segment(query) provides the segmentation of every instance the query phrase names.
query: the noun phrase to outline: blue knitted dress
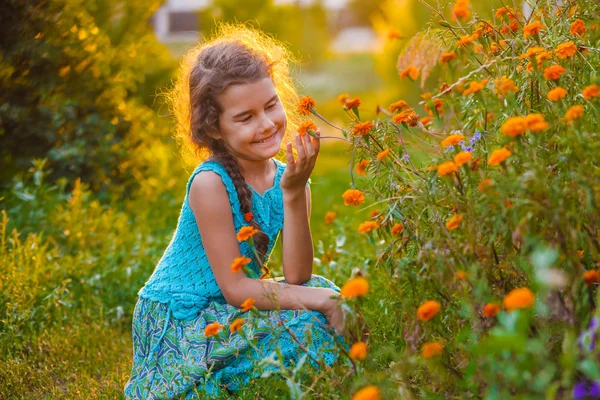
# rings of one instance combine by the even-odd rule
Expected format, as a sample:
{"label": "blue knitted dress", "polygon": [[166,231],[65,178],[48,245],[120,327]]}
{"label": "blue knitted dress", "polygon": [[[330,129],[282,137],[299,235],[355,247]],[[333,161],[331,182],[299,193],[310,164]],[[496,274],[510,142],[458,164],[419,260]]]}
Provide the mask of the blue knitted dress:
{"label": "blue knitted dress", "polygon": [[[241,389],[252,378],[260,376],[263,371],[275,371],[275,367],[260,362],[263,358],[273,357],[288,366],[295,365],[307,349],[309,353],[307,360],[316,367],[315,359],[324,361],[330,367],[339,355],[339,345],[348,351],[349,345],[334,330],[326,328],[327,320],[321,312],[306,310],[281,310],[246,312],[227,303],[210,268],[195,219],[188,202],[189,189],[194,176],[201,171],[213,171],[221,177],[229,196],[236,231],[247,224],[244,220],[234,184],[224,167],[216,161],[209,160],[202,163],[195,169],[189,179],[176,230],[168,246],[150,278],[139,292],[132,323],[133,363],[131,376],[125,387],[125,396],[129,399],[196,399],[201,394],[216,397]],[[283,203],[280,180],[286,165],[272,158],[277,168],[273,186],[261,195],[253,189],[252,212],[263,230],[270,238],[267,254],[268,258],[283,226]],[[340,288],[324,277],[315,275],[302,286],[331,288],[339,292]],[[217,321],[224,327],[217,336],[208,337],[204,335],[205,326]],[[229,326],[237,318],[245,319],[242,330],[230,334]],[[260,266],[253,262],[248,265],[252,271],[251,278],[260,279],[261,273]],[[242,255],[252,258],[252,251],[247,242],[242,242],[239,247]]]}

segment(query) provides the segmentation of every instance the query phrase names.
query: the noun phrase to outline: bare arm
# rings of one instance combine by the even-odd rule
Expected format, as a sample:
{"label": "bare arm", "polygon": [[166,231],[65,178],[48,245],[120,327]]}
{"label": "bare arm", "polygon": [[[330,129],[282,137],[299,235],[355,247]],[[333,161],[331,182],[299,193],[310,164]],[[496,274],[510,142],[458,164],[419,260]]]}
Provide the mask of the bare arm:
{"label": "bare arm", "polygon": [[241,271],[236,273],[232,272],[230,266],[234,258],[241,256],[239,245],[237,241],[230,204],[225,187],[217,173],[209,171],[203,171],[195,176],[190,188],[189,199],[190,206],[194,214],[208,259],[216,280],[227,302],[238,308],[249,296],[255,300],[255,307],[260,310],[289,309],[305,309],[321,311],[332,303],[328,297],[338,293],[330,289],[305,287],[249,278]]}

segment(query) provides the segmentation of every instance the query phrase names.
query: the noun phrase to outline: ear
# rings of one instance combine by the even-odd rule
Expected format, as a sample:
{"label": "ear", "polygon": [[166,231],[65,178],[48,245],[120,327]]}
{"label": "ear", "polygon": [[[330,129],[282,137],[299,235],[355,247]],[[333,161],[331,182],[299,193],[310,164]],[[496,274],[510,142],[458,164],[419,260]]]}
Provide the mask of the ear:
{"label": "ear", "polygon": [[206,134],[211,138],[215,140],[221,140],[222,138],[222,136],[219,131],[211,129],[207,129]]}

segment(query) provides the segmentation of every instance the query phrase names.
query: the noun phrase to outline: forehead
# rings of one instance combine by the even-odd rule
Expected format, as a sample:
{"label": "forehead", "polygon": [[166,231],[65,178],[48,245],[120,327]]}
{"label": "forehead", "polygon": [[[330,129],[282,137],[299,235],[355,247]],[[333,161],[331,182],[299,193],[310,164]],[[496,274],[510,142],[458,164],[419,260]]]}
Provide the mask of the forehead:
{"label": "forehead", "polygon": [[234,115],[240,112],[252,110],[257,108],[261,108],[272,98],[277,94],[271,78],[269,77],[254,82],[234,85],[227,88],[219,97],[219,101],[223,109],[223,114]]}

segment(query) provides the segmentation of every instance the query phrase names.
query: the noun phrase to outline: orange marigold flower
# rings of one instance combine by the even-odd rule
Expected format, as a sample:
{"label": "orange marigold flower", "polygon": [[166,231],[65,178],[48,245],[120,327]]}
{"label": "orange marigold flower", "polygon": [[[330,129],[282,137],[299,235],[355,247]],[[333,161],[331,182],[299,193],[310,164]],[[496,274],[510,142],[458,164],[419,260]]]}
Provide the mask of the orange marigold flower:
{"label": "orange marigold flower", "polygon": [[422,120],[420,120],[422,124],[426,126],[427,125],[430,123],[431,123],[432,119],[430,116],[426,116],[422,118],[420,119]]}
{"label": "orange marigold flower", "polygon": [[411,80],[415,80],[419,77],[420,73],[420,71],[414,66],[409,66],[405,68],[404,68],[402,72],[400,74],[400,79],[402,79],[408,76]]}
{"label": "orange marigold flower", "polygon": [[500,8],[496,11],[495,16],[498,18],[502,18],[500,17],[506,16],[510,18],[516,18],[517,14],[513,8],[506,6],[501,8]]}
{"label": "orange marigold flower", "polygon": [[479,35],[476,33],[471,34],[473,35],[466,35],[460,36],[460,39],[456,42],[456,46],[459,46],[469,44],[476,40],[477,39]]}
{"label": "orange marigold flower", "polygon": [[350,98],[349,94],[345,93],[341,93],[343,94],[339,94],[337,98],[338,102],[342,105],[345,105],[346,101]]}
{"label": "orange marigold flower", "polygon": [[452,174],[458,171],[458,166],[452,161],[446,161],[438,166],[437,168],[438,176],[445,176],[451,174]]}
{"label": "orange marigold flower", "polygon": [[448,94],[443,92],[446,92],[450,87],[449,83],[443,82],[440,87],[439,93],[443,93],[446,94]]}
{"label": "orange marigold flower", "polygon": [[351,400],[381,400],[381,394],[379,388],[376,386],[371,385],[363,388],[358,391],[353,395]]}
{"label": "orange marigold flower", "polygon": [[250,297],[246,299],[240,306],[243,312],[246,312],[250,310],[254,307],[255,301],[253,298]]}
{"label": "orange marigold flower", "polygon": [[400,31],[392,29],[389,31],[388,30],[387,36],[388,40],[392,40],[394,39],[401,38],[402,36]]}
{"label": "orange marigold flower", "polygon": [[344,106],[348,109],[358,108],[361,104],[361,102],[359,98],[355,98],[346,101]]}
{"label": "orange marigold flower", "polygon": [[369,287],[369,283],[364,277],[360,276],[356,276],[356,277],[349,279],[346,284],[345,283],[341,289],[341,295],[345,298],[353,298],[363,296],[368,292]]}
{"label": "orange marigold flower", "polygon": [[535,132],[542,131],[548,128],[549,127],[549,123],[545,121],[544,116],[545,115],[539,114],[530,114],[525,117],[528,128],[531,132]]}
{"label": "orange marigold flower", "polygon": [[462,214],[456,214],[449,218],[445,225],[448,230],[453,230],[457,228],[460,224],[463,218]]}
{"label": "orange marigold flower", "polygon": [[407,108],[400,113],[396,115],[392,118],[393,122],[398,123],[405,123],[412,127],[416,126],[419,121],[419,117],[413,109],[414,108]]}
{"label": "orange marigold flower", "polygon": [[476,93],[483,89],[488,81],[487,79],[484,79],[479,82],[475,81],[471,81],[468,88],[462,93],[463,96],[467,96],[470,94]]}
{"label": "orange marigold flower", "polygon": [[524,26],[523,30],[523,34],[524,38],[525,38],[539,34],[541,30],[546,28],[546,26],[542,24],[542,23],[538,21],[534,21],[534,22],[528,24]]}
{"label": "orange marigold flower", "polygon": [[327,211],[324,218],[325,219],[325,223],[328,225],[332,224],[337,216],[337,213],[333,211]]}
{"label": "orange marigold flower", "polygon": [[509,157],[510,157],[511,153],[506,147],[502,147],[504,148],[494,150],[488,159],[488,163],[492,166],[497,166],[499,165],[503,162]]}
{"label": "orange marigold flower", "polygon": [[233,273],[236,273],[242,270],[242,267],[250,263],[252,259],[242,256],[240,257],[235,257],[230,267]]}
{"label": "orange marigold flower", "polygon": [[469,161],[470,161],[473,155],[472,152],[460,152],[454,156],[454,161],[457,166],[461,166],[465,164]]}
{"label": "orange marigold flower", "polygon": [[574,41],[568,41],[568,42],[560,44],[559,44],[555,50],[555,54],[560,58],[564,59],[572,56],[577,52],[577,48],[573,42]]}
{"label": "orange marigold flower", "polygon": [[571,122],[582,117],[584,113],[584,107],[581,105],[574,105],[568,109],[564,117],[565,120],[570,123]]}
{"label": "orange marigold flower", "polygon": [[232,334],[238,331],[240,331],[245,322],[243,318],[237,318],[231,323],[229,329]]}
{"label": "orange marigold flower", "polygon": [[365,160],[361,160],[355,167],[355,171],[360,175],[363,176],[367,174],[366,168],[370,162],[371,161],[367,159],[363,159]]}
{"label": "orange marigold flower", "polygon": [[440,99],[436,98],[434,99],[430,102],[425,103],[424,109],[425,109],[428,114],[432,117],[433,117],[433,113],[430,107],[431,102],[433,103],[433,106],[440,115],[443,114],[443,106],[444,102]]}
{"label": "orange marigold flower", "polygon": [[483,21],[479,23],[478,23],[475,29],[475,33],[476,31],[480,36],[483,35],[489,35],[494,33],[494,31],[492,25],[490,21]]}
{"label": "orange marigold flower", "polygon": [[399,223],[397,223],[393,225],[391,229],[391,232],[393,236],[396,236],[401,233],[404,229],[404,228],[403,224]]}
{"label": "orange marigold flower", "polygon": [[207,338],[208,337],[216,336],[223,327],[219,322],[214,322],[212,323],[207,325],[204,330],[204,334]]}
{"label": "orange marigold flower", "polygon": [[308,95],[299,99],[299,102],[297,110],[301,115],[309,115],[312,110],[315,106],[316,105],[316,101],[309,96]]}
{"label": "orange marigold flower", "polygon": [[503,124],[501,128],[502,133],[506,136],[510,136],[513,137],[521,135],[526,133],[528,126],[527,121],[525,117],[517,116],[518,117],[513,117],[506,120]]}
{"label": "orange marigold flower", "polygon": [[588,270],[590,271],[586,271],[583,275],[583,277],[587,286],[590,286],[599,281],[600,281],[600,275],[597,270]]}
{"label": "orange marigold flower", "polygon": [[428,321],[432,319],[441,309],[441,305],[439,302],[432,300],[428,300],[418,307],[417,312],[417,318],[422,321]]}
{"label": "orange marigold flower", "polygon": [[455,274],[456,278],[460,280],[463,280],[467,278],[468,276],[468,275],[465,271],[461,270],[458,270]]}
{"label": "orange marigold flower", "polygon": [[424,344],[423,345],[421,349],[421,356],[424,358],[431,358],[440,354],[442,354],[441,353],[443,349],[443,345],[439,342],[428,342]]}
{"label": "orange marigold flower", "polygon": [[367,347],[366,343],[362,342],[358,342],[354,343],[351,347],[349,354],[350,358],[354,359],[355,360],[364,360],[367,356]]}
{"label": "orange marigold flower", "polygon": [[552,65],[544,70],[544,76],[546,80],[556,80],[560,78],[562,74],[564,74],[566,71],[562,66],[558,65]]}
{"label": "orange marigold flower", "polygon": [[348,189],[350,190],[346,190],[342,196],[344,200],[344,204],[347,206],[350,205],[357,206],[360,204],[365,202],[364,195],[360,190],[352,189]]}
{"label": "orange marigold flower", "polygon": [[496,91],[503,96],[507,96],[505,95],[510,91],[515,93],[519,91],[519,89],[515,84],[515,82],[511,79],[507,78],[506,76],[502,76],[500,79],[496,79],[495,82]]}
{"label": "orange marigold flower", "polygon": [[370,232],[380,227],[380,225],[375,221],[364,221],[366,222],[361,223],[359,227],[359,232],[362,234]]}
{"label": "orange marigold flower", "polygon": [[367,135],[375,126],[372,122],[368,121],[364,122],[356,123],[353,128],[353,134],[356,135]]}
{"label": "orange marigold flower", "polygon": [[469,0],[457,0],[454,5],[453,8],[453,17],[456,19],[461,19],[464,21],[468,19],[470,15],[470,12],[468,8],[469,4]]}
{"label": "orange marigold flower", "polygon": [[575,36],[580,36],[584,35],[586,31],[585,24],[582,20],[577,19],[571,24],[570,29],[570,33]]}
{"label": "orange marigold flower", "polygon": [[441,142],[442,147],[454,146],[459,144],[459,143],[465,139],[464,135],[460,134],[452,134],[448,136]]}
{"label": "orange marigold flower", "polygon": [[314,123],[312,122],[314,121],[307,120],[302,123],[298,128],[298,133],[302,136],[306,135],[309,129],[310,130],[315,131],[318,129]]}
{"label": "orange marigold flower", "polygon": [[446,63],[456,58],[456,54],[453,50],[452,52],[447,52],[442,54],[441,59],[440,59],[442,63]]}
{"label": "orange marigold flower", "polygon": [[530,58],[534,57],[538,54],[544,52],[544,48],[542,47],[531,47],[527,49],[526,53],[521,54],[519,57],[519,59]]}
{"label": "orange marigold flower", "polygon": [[488,318],[496,316],[499,311],[500,313],[501,307],[502,306],[498,303],[492,302],[486,304],[483,309],[483,317]]}
{"label": "orange marigold flower", "polygon": [[478,186],[478,190],[481,192],[485,191],[487,188],[491,187],[492,183],[492,180],[488,178],[484,178],[486,179],[482,179]]}
{"label": "orange marigold flower", "polygon": [[503,302],[504,307],[507,311],[511,311],[517,309],[521,309],[530,308],[534,306],[535,302],[535,294],[528,288],[524,287],[514,289],[510,292],[504,297]]}
{"label": "orange marigold flower", "polygon": [[586,87],[582,90],[582,94],[585,100],[589,100],[592,98],[599,97],[600,95],[600,85],[596,84],[592,84],[592,85]]}
{"label": "orange marigold flower", "polygon": [[564,88],[560,87],[556,87],[548,92],[547,96],[548,100],[553,101],[557,101],[564,98],[567,94],[567,92]]}
{"label": "orange marigold flower", "polygon": [[390,105],[388,109],[390,113],[395,113],[399,111],[401,111],[408,107],[408,103],[407,102],[403,100],[400,100],[391,104]]}
{"label": "orange marigold flower", "polygon": [[377,154],[377,158],[380,160],[387,158],[390,150],[388,149],[386,149],[381,152]]}
{"label": "orange marigold flower", "polygon": [[254,236],[255,234],[259,232],[257,229],[251,226],[243,226],[237,234],[237,239],[240,243],[247,240]]}
{"label": "orange marigold flower", "polygon": [[252,212],[248,212],[244,214],[244,219],[246,222],[250,222],[254,217],[254,214]]}
{"label": "orange marigold flower", "polygon": [[382,213],[378,210],[372,210],[369,215],[370,215],[371,218],[376,218],[380,216],[381,214]]}

